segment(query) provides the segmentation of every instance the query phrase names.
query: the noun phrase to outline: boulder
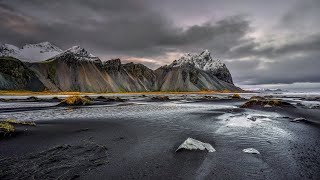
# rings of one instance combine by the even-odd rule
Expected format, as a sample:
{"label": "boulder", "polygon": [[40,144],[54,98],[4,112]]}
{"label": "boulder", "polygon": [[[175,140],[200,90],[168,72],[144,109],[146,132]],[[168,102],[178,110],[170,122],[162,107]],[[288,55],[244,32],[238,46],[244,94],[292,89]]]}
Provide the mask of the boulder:
{"label": "boulder", "polygon": [[176,152],[177,152],[183,149],[190,150],[202,150],[200,151],[207,150],[209,152],[215,152],[216,150],[208,143],[204,143],[195,139],[191,138],[187,138],[177,149]]}
{"label": "boulder", "polygon": [[261,153],[257,150],[253,148],[248,148],[241,150],[245,153],[254,154],[259,154]]}
{"label": "boulder", "polygon": [[290,121],[293,122],[307,122],[307,119],[300,117],[301,118],[296,118]]}

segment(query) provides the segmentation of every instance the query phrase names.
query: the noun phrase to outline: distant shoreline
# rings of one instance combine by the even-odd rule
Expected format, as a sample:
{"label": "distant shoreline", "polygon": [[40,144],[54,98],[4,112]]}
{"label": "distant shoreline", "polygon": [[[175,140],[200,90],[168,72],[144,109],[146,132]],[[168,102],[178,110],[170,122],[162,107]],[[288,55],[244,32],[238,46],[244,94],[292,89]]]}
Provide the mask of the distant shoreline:
{"label": "distant shoreline", "polygon": [[135,92],[58,92],[42,91],[40,92],[20,90],[0,90],[0,96],[17,96],[36,95],[86,95],[105,94],[139,94],[161,94],[208,94],[212,94],[231,93],[253,93],[250,91],[232,91],[228,90],[214,91],[168,91],[163,91]]}

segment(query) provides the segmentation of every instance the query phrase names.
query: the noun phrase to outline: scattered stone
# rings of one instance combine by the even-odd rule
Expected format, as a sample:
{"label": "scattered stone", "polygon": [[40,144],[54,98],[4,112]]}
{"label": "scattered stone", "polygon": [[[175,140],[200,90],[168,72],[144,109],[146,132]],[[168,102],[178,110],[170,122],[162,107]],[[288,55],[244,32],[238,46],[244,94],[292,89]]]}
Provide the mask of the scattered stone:
{"label": "scattered stone", "polygon": [[[294,107],[293,105],[287,102],[276,99],[264,100],[254,99],[252,99],[248,101],[239,107],[244,108],[251,108],[256,106],[260,107],[258,106],[266,107],[264,106],[269,107]],[[269,106],[266,106],[267,105]]]}
{"label": "scattered stone", "polygon": [[167,101],[171,99],[167,96],[155,96],[150,99],[154,100],[161,101]]}
{"label": "scattered stone", "polygon": [[320,101],[320,97],[305,97],[301,98],[301,100],[312,101]]}
{"label": "scattered stone", "polygon": [[83,128],[76,131],[77,132],[82,132],[89,131],[89,128]]}
{"label": "scattered stone", "polygon": [[57,97],[54,97],[50,100],[56,101],[60,101],[61,100]]}
{"label": "scattered stone", "polygon": [[255,117],[250,117],[247,119],[254,121],[256,121],[257,118]]}
{"label": "scattered stone", "polygon": [[107,98],[103,96],[99,96],[95,99],[98,100],[106,100]]}
{"label": "scattered stone", "polygon": [[259,154],[261,153],[257,150],[253,148],[248,148],[241,150],[245,153],[254,154]]}
{"label": "scattered stone", "polygon": [[274,98],[275,97],[271,95],[267,95],[263,97],[269,99]]}
{"label": "scattered stone", "polygon": [[205,100],[214,100],[219,99],[217,97],[213,96],[205,96],[200,99]]}
{"label": "scattered stone", "polygon": [[190,150],[207,150],[209,152],[215,152],[216,150],[208,143],[204,143],[195,139],[191,138],[187,138],[177,149],[176,152],[177,152],[183,149]]}
{"label": "scattered stone", "polygon": [[320,109],[320,105],[313,105],[315,106],[311,106],[310,109]]}
{"label": "scattered stone", "polygon": [[83,97],[87,99],[89,100],[93,100],[92,99],[91,97],[86,95],[86,96]]}
{"label": "scattered stone", "polygon": [[307,119],[300,117],[301,118],[296,118],[290,121],[293,122],[307,122]]}
{"label": "scattered stone", "polygon": [[266,98],[265,97],[257,96],[253,96],[249,99],[252,100],[254,99],[259,100],[266,100]]}
{"label": "scattered stone", "polygon": [[27,98],[25,99],[27,100],[34,101],[38,101],[40,99],[34,96],[32,96]]}
{"label": "scattered stone", "polygon": [[238,94],[234,94],[230,97],[233,99],[241,99],[241,96]]}
{"label": "scattered stone", "polygon": [[109,102],[122,102],[126,101],[126,100],[119,97],[111,97],[99,96],[95,99],[97,100]]}

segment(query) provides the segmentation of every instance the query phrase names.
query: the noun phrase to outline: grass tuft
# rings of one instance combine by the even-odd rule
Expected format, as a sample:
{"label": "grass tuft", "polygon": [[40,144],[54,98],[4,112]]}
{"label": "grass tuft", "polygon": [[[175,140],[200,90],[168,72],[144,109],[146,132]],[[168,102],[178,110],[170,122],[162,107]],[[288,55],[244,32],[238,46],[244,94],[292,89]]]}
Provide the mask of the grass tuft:
{"label": "grass tuft", "polygon": [[36,126],[36,123],[31,121],[18,121],[14,119],[6,119],[8,120],[4,120],[3,122],[11,124],[21,125],[25,125]]}
{"label": "grass tuft", "polygon": [[14,132],[15,131],[15,127],[11,124],[8,122],[0,122],[0,131],[4,132],[4,134],[9,134]]}
{"label": "grass tuft", "polygon": [[241,99],[241,96],[238,94],[233,94],[231,98],[236,99]]}
{"label": "grass tuft", "polygon": [[66,98],[67,99],[62,100],[60,104],[63,105],[73,106],[84,105],[88,105],[92,104],[92,101],[84,97],[80,96],[70,96]]}

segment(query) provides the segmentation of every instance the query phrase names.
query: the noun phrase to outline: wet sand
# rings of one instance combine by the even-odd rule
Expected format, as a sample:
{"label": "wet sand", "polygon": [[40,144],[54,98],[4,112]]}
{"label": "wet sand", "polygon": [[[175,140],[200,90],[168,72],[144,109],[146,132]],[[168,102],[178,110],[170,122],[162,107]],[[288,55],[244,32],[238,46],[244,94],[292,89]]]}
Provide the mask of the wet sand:
{"label": "wet sand", "polygon": [[[18,127],[18,134],[0,139],[0,179],[131,179],[318,179],[320,175],[320,142],[319,109],[287,108],[255,109],[244,109],[238,107],[247,100],[206,100],[183,99],[161,102],[153,102],[146,98],[135,97],[126,102],[99,103],[86,107],[75,108],[59,107],[50,107],[41,108],[30,105],[15,107],[0,107],[0,118],[15,118],[21,120],[34,120],[38,126],[32,127]],[[204,151],[184,151],[176,153],[176,148],[189,137],[209,143],[215,148],[216,152],[209,153]],[[293,123],[287,118],[305,117],[313,123]],[[246,154],[241,151],[246,148],[256,148],[261,154]],[[256,117],[255,122],[249,119]]]}

